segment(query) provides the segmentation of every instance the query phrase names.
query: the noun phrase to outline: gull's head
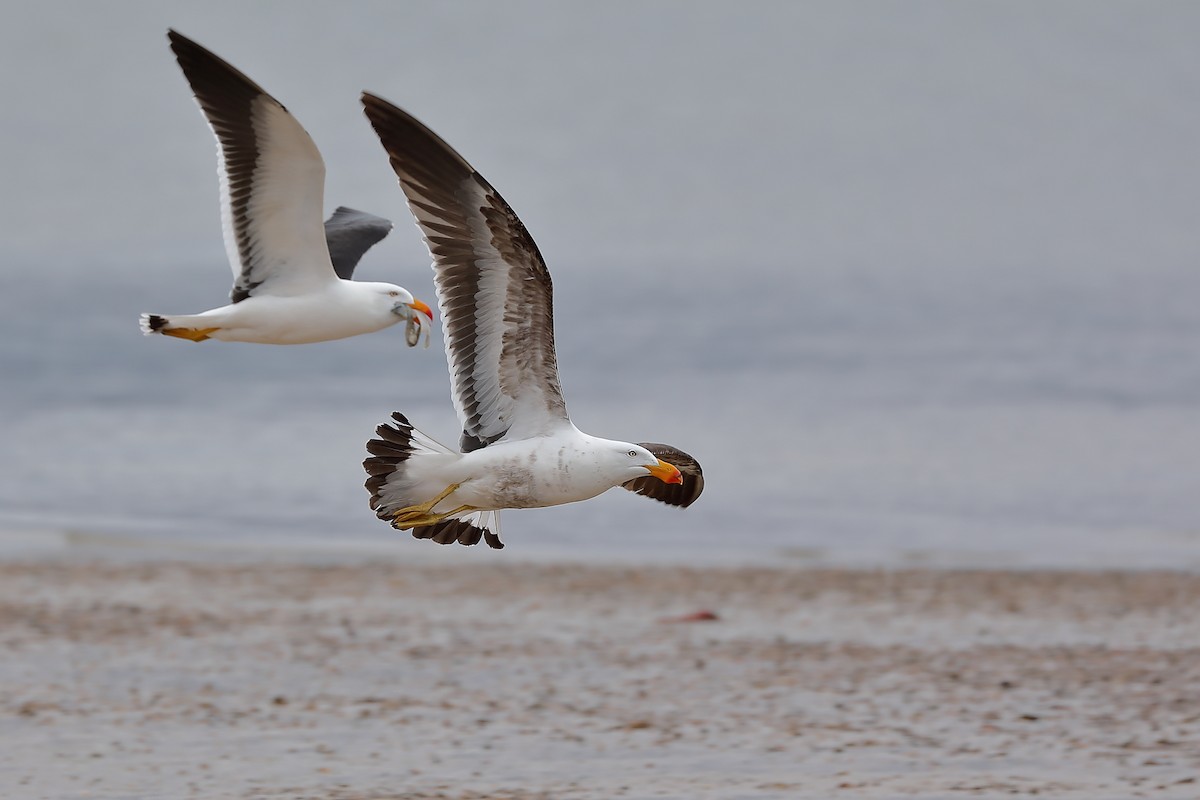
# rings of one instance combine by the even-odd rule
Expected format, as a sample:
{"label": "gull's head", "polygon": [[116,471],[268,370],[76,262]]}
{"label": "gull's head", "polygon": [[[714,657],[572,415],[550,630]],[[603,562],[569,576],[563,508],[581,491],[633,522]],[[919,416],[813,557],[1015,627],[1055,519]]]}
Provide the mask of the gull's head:
{"label": "gull's head", "polygon": [[404,321],[406,329],[406,341],[409,346],[415,346],[419,340],[423,328],[426,334],[426,347],[429,347],[429,334],[432,324],[432,309],[422,301],[415,299],[409,291],[397,285],[385,283],[370,284],[382,314],[391,314],[391,323]]}
{"label": "gull's head", "polygon": [[614,442],[610,458],[618,467],[622,476],[620,482],[651,476],[669,484],[679,484],[683,482],[683,476],[678,468],[660,459],[639,445],[628,443]]}
{"label": "gull's head", "polygon": [[419,314],[424,314],[431,323],[433,317],[432,310],[427,304],[414,298],[410,292],[402,287],[391,284],[379,284],[378,292],[386,298],[386,302],[390,305],[390,312],[403,321],[407,321],[415,317]]}

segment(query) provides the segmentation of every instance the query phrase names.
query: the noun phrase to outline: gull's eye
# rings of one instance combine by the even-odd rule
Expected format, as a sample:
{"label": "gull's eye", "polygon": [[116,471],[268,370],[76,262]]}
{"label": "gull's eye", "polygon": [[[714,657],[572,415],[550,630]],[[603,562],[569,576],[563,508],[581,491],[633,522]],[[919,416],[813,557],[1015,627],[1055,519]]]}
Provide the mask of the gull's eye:
{"label": "gull's eye", "polygon": [[638,454],[636,450],[632,450],[627,451],[627,455],[631,457],[637,457]]}
{"label": "gull's eye", "polygon": [[389,291],[388,294],[391,297],[395,297],[399,296],[399,292],[395,291]]}

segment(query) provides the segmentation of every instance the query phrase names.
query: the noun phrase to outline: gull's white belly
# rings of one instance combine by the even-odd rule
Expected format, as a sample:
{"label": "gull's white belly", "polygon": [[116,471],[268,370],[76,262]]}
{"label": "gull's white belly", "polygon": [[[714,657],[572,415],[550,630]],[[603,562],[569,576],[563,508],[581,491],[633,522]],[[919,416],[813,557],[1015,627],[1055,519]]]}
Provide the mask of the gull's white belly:
{"label": "gull's white belly", "polygon": [[464,455],[454,468],[462,471],[462,484],[453,496],[453,502],[483,509],[521,508],[543,507],[586,500],[612,488],[612,481],[602,474],[588,454],[572,442],[548,438],[496,444]]}
{"label": "gull's white belly", "polygon": [[263,295],[250,297],[241,302],[207,312],[200,316],[211,317],[220,328],[211,335],[219,340],[280,344],[301,344],[345,338],[380,330],[400,321],[400,317],[390,313],[380,316],[344,292],[334,290],[294,296]]}

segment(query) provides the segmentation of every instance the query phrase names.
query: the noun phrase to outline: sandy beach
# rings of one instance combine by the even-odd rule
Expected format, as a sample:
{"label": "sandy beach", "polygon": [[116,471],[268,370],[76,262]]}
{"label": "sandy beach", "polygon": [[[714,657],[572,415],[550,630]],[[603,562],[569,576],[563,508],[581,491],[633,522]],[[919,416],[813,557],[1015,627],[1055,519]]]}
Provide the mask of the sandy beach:
{"label": "sandy beach", "polygon": [[1196,798],[1200,786],[1200,577],[1185,574],[629,567],[475,561],[461,551],[437,562],[308,564],[269,559],[124,561],[78,557],[37,558],[0,564],[0,798],[456,798],[708,798],[951,797]]}

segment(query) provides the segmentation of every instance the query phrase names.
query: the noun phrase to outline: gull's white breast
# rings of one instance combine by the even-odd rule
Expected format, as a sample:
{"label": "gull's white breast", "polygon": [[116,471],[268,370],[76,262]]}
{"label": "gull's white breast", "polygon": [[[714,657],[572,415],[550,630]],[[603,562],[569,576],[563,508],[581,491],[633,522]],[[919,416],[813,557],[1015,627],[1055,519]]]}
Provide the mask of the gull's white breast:
{"label": "gull's white breast", "polygon": [[464,455],[454,466],[463,483],[453,497],[453,502],[486,509],[543,507],[586,500],[613,487],[612,478],[602,468],[596,452],[589,444],[589,438],[571,427],[553,435],[508,442],[500,442]]}
{"label": "gull's white breast", "polygon": [[372,301],[368,290],[350,281],[336,280],[327,284],[319,291],[289,296],[266,294],[252,296],[236,304],[205,312],[221,329],[213,333],[213,338],[236,341],[279,344],[301,344],[339,339],[376,331],[388,327],[400,319]]}

